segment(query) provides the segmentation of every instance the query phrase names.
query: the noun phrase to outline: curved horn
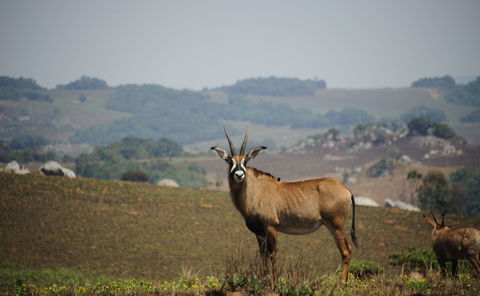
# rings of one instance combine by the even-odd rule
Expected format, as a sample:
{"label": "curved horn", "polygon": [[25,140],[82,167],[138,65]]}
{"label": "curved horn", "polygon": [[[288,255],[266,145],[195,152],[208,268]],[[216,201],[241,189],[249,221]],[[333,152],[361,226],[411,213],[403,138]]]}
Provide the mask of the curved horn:
{"label": "curved horn", "polygon": [[436,224],[439,225],[439,224],[437,220],[432,211],[430,212]]}
{"label": "curved horn", "polygon": [[245,132],[244,139],[242,143],[240,151],[240,155],[245,155],[246,146],[248,139],[248,127],[247,125]]}
{"label": "curved horn", "polygon": [[229,144],[230,149],[231,153],[232,156],[236,155],[235,147],[233,143],[228,135],[226,128],[224,128],[225,135]]}

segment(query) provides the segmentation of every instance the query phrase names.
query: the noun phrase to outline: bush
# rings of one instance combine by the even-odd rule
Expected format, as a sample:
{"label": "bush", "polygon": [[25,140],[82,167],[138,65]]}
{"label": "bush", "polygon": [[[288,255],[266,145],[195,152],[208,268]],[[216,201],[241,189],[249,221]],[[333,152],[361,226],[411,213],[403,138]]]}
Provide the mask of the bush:
{"label": "bush", "polygon": [[363,278],[379,274],[379,273],[383,272],[383,268],[379,265],[378,264],[371,261],[359,260],[352,260],[350,263],[350,272],[357,277]]}
{"label": "bush", "polygon": [[434,267],[438,267],[438,264],[436,260],[436,256],[431,249],[420,248],[416,248],[413,246],[406,246],[401,253],[394,253],[389,256],[390,260],[390,264],[396,266],[403,266],[407,269],[411,270],[415,270],[417,269],[425,271]]}
{"label": "bush", "polygon": [[76,80],[64,85],[57,85],[56,89],[77,90],[89,90],[104,89],[108,88],[108,87],[107,83],[103,80],[97,78],[85,76],[82,76],[80,79]]}
{"label": "bush", "polygon": [[454,131],[446,124],[440,123],[438,123],[434,125],[433,135],[436,137],[444,139],[450,139],[454,137],[455,135]]}
{"label": "bush", "polygon": [[442,88],[446,89],[455,87],[456,83],[454,79],[450,76],[446,75],[442,77],[424,78],[422,78],[412,82],[411,87],[414,88],[418,88],[422,87],[427,88]]}
{"label": "bush", "polygon": [[453,138],[455,135],[454,131],[446,124],[434,122],[430,117],[424,116],[413,118],[407,123],[407,125],[409,131],[408,135],[411,136],[421,135],[422,136],[433,135],[439,138],[448,139]]}
{"label": "bush", "polygon": [[295,78],[281,78],[272,76],[267,78],[254,78],[241,80],[236,82],[235,85],[224,87],[224,90],[231,93],[250,94],[264,95],[269,96],[309,96],[313,95],[317,89],[326,89],[326,82],[322,80],[302,80]]}
{"label": "bush", "polygon": [[461,202],[463,207],[466,211],[467,215],[476,217],[480,217],[480,169],[476,168],[470,168],[466,167],[457,170],[449,176],[450,181],[454,183],[458,189]]}
{"label": "bush", "polygon": [[444,95],[444,99],[448,102],[453,104],[480,107],[480,77],[477,77],[475,80],[463,86],[458,86],[450,90]]}
{"label": "bush", "polygon": [[394,164],[393,160],[389,159],[383,158],[373,165],[367,169],[367,176],[373,178],[379,177],[387,174],[388,173],[392,173],[394,168]]}
{"label": "bush", "polygon": [[147,174],[144,172],[140,170],[135,170],[133,171],[128,171],[122,174],[121,180],[125,181],[140,182],[148,182],[149,178]]}
{"label": "bush", "polygon": [[447,121],[447,118],[444,112],[440,109],[435,109],[424,106],[420,106],[410,110],[404,114],[400,117],[401,120],[406,123],[409,121],[414,118],[423,117],[427,117],[437,122],[443,122]]}
{"label": "bush", "polygon": [[438,212],[442,213],[447,212],[452,213],[463,214],[462,203],[465,202],[460,199],[459,189],[451,184],[443,173],[439,171],[431,170],[422,178],[422,183],[416,191],[417,198],[419,206],[422,210]]}

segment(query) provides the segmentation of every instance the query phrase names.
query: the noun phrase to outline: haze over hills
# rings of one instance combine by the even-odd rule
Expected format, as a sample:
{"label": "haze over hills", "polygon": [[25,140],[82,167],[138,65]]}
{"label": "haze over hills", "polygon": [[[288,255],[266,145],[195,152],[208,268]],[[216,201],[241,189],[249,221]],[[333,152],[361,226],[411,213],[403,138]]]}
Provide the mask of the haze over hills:
{"label": "haze over hills", "polygon": [[191,151],[205,151],[209,145],[221,137],[223,126],[228,127],[234,137],[240,136],[244,127],[248,124],[256,131],[252,136],[254,141],[266,141],[273,148],[288,147],[310,135],[322,132],[333,126],[347,132],[360,123],[379,121],[396,121],[409,112],[422,106],[445,115],[444,120],[452,126],[458,134],[466,137],[470,143],[480,143],[480,137],[475,132],[478,123],[463,124],[460,120],[474,110],[474,106],[453,104],[441,99],[441,91],[437,88],[367,89],[358,90],[340,89],[328,89],[325,80],[304,80],[272,77],[240,80],[234,85],[203,91],[177,90],[157,85],[124,85],[112,88],[104,81],[96,78],[85,77],[51,90],[40,87],[32,80],[25,85],[8,77],[4,77],[0,104],[1,124],[0,134],[4,142],[10,141],[14,135],[23,134],[41,135],[54,142],[86,143],[92,145],[105,145],[129,136],[154,139],[167,138],[187,145]]}

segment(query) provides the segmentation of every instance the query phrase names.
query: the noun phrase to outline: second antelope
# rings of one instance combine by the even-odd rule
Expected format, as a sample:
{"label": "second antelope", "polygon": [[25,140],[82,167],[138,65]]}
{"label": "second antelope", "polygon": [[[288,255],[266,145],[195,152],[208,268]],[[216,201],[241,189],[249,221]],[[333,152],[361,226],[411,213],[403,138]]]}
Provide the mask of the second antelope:
{"label": "second antelope", "polygon": [[472,227],[456,228],[452,228],[445,225],[445,214],[442,214],[442,219],[440,224],[432,213],[433,220],[428,217],[423,215],[427,222],[433,226],[432,237],[432,246],[442,269],[442,273],[446,273],[446,262],[451,261],[452,263],[452,275],[455,276],[457,272],[458,259],[468,259],[479,275],[480,273],[480,263],[479,259],[480,249],[480,230]]}
{"label": "second antelope", "polygon": [[225,133],[230,149],[230,153],[221,147],[215,146],[211,148],[228,164],[230,194],[234,205],[244,218],[247,228],[256,235],[260,253],[265,258],[274,259],[277,251],[277,232],[299,235],[311,233],[324,224],[331,234],[341,255],[342,261],[342,269],[340,279],[340,284],[346,284],[352,248],[345,233],[344,228],[346,217],[352,204],[352,220],[351,235],[353,243],[357,246],[355,232],[355,203],[353,194],[343,185],[332,178],[323,178],[291,182],[281,182],[269,174],[247,166],[248,162],[256,157],[266,146],[258,146],[245,151],[248,137],[247,130],[238,155],[233,143],[225,129]]}

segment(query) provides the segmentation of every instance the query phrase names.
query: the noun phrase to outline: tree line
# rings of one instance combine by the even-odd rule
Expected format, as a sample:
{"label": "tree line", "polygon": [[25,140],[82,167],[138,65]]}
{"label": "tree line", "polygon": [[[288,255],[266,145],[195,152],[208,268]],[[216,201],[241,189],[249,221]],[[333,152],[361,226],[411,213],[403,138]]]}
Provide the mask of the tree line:
{"label": "tree line", "polygon": [[326,89],[326,82],[323,80],[312,79],[302,80],[295,78],[288,78],[271,76],[267,78],[253,78],[237,81],[234,85],[222,87],[222,89],[228,93],[234,93],[248,95],[281,96],[310,96],[314,95],[317,89]]}
{"label": "tree line", "polygon": [[35,80],[21,77],[19,78],[13,78],[6,76],[0,76],[0,100],[18,100],[22,98],[26,98],[33,101],[53,102],[52,98],[46,93],[46,89],[38,85]]}
{"label": "tree line", "polygon": [[[289,105],[262,101],[255,102],[247,99],[243,94],[230,94],[227,103],[212,102],[207,94],[188,90],[177,90],[157,85],[148,84],[146,85],[124,85],[115,88],[115,92],[106,104],[106,108],[118,111],[133,113],[130,118],[117,121],[107,126],[95,127],[78,132],[72,137],[72,141],[102,145],[116,141],[126,136],[134,135],[144,138],[155,138],[161,135],[182,144],[217,138],[223,132],[221,120],[233,120],[246,121],[273,126],[289,125],[294,128],[312,128],[334,126],[347,126],[365,122],[372,121],[373,117],[363,110],[349,108],[342,110],[332,110],[325,114],[319,114],[304,108],[293,108]],[[233,130],[233,134],[242,132]]]}

